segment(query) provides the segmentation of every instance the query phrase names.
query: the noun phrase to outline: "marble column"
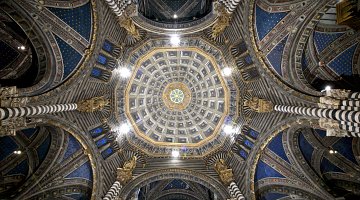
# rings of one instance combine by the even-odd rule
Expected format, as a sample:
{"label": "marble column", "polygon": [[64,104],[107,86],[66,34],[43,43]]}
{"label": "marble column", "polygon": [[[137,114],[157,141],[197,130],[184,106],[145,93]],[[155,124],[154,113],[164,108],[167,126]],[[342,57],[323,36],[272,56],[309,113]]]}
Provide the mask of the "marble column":
{"label": "marble column", "polygon": [[233,183],[232,181],[228,187],[229,192],[232,198],[236,200],[245,200],[245,198],[238,187],[236,183],[233,180]]}
{"label": "marble column", "polygon": [[119,194],[122,187],[120,182],[119,181],[115,181],[114,183],[109,190],[103,199],[104,200],[115,200]]}

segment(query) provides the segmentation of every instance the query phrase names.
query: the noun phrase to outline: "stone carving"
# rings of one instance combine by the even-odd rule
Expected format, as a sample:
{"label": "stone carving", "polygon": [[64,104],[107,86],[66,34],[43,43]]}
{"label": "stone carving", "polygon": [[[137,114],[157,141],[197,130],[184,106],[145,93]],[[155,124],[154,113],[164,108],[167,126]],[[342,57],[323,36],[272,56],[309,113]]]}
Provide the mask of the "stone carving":
{"label": "stone carving", "polygon": [[268,101],[267,100],[256,97],[253,97],[249,100],[245,100],[244,105],[248,107],[254,111],[260,113],[269,112],[273,111],[273,106],[272,102]]}
{"label": "stone carving", "polygon": [[331,89],[326,91],[326,96],[331,97],[338,99],[347,99],[349,96],[351,91],[350,90],[336,89]]}
{"label": "stone carving", "polygon": [[131,14],[135,13],[136,9],[136,6],[133,4],[127,7],[125,12],[120,16],[119,17],[118,19],[121,27],[123,27],[130,35],[136,39],[140,39],[140,34],[138,30],[132,20],[130,16],[131,16]]}
{"label": "stone carving", "polygon": [[223,159],[219,159],[215,164],[214,166],[215,170],[218,174],[222,183],[227,186],[229,186],[231,182],[233,182],[234,181],[232,169],[228,169],[228,168],[224,160]]}
{"label": "stone carving", "polygon": [[326,130],[326,136],[344,137],[348,136],[347,135],[347,131],[345,130],[340,129],[339,122],[335,120],[331,119],[321,118],[319,120],[319,125],[321,128]]}
{"label": "stone carving", "polygon": [[131,160],[125,162],[122,168],[118,168],[117,171],[117,180],[123,185],[127,184],[133,178],[132,173],[136,166],[136,160],[137,160],[136,156],[133,156],[131,159]]}
{"label": "stone carving", "polygon": [[214,25],[213,24],[212,31],[212,38],[214,39],[218,37],[221,33],[223,33],[226,27],[229,26],[230,21],[231,17],[231,15],[226,11],[225,7],[220,4],[217,4],[216,8],[215,8],[218,13],[218,18]]}
{"label": "stone carving", "polygon": [[26,105],[28,101],[28,98],[26,97],[18,97],[18,92],[16,86],[11,86],[13,87],[4,87],[0,88],[0,107],[22,107]]}
{"label": "stone carving", "polygon": [[105,97],[95,97],[90,99],[81,101],[77,103],[78,107],[77,110],[81,112],[92,112],[102,110],[105,106],[109,104],[109,100],[104,98]]}
{"label": "stone carving", "polygon": [[340,104],[340,100],[335,99],[331,97],[327,97],[328,96],[324,97],[320,97],[320,103],[325,104],[339,106]]}
{"label": "stone carving", "polygon": [[19,130],[25,127],[26,127],[27,123],[26,122],[26,118],[20,117],[16,118],[13,118],[2,121],[0,121],[0,137],[7,136],[15,136],[16,134],[16,130]]}

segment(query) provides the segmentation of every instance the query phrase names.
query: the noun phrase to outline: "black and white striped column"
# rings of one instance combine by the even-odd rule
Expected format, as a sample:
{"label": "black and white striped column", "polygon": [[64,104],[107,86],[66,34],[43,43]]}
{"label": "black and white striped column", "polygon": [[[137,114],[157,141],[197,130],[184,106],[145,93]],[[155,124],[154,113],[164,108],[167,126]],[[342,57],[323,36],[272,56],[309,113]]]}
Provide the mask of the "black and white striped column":
{"label": "black and white striped column", "polygon": [[245,200],[245,198],[238,187],[235,182],[231,182],[229,186],[228,187],[229,192],[232,198],[236,200]]}
{"label": "black and white striped column", "polygon": [[291,113],[296,114],[315,117],[323,118],[332,119],[340,121],[344,121],[351,122],[360,123],[360,111],[353,111],[336,109],[318,108],[303,107],[293,106],[275,105],[274,110],[281,112]]}
{"label": "black and white striped column", "polygon": [[48,105],[36,106],[16,107],[4,108],[0,108],[0,120],[4,120],[10,118],[22,117],[45,114],[49,113],[53,113],[67,111],[76,110],[77,108],[77,104],[75,103],[71,103],[73,104],[68,104]]}
{"label": "black and white striped column", "polygon": [[219,0],[219,2],[223,3],[225,6],[226,10],[230,13],[234,12],[236,8],[240,2],[242,0]]}
{"label": "black and white striped column", "polygon": [[346,122],[343,121],[339,122],[339,125],[340,129],[348,131],[348,136],[351,137],[351,136],[354,137],[359,137],[360,133],[360,124],[350,122]]}
{"label": "black and white striped column", "polygon": [[350,94],[349,97],[351,99],[360,99],[360,92],[354,92]]}
{"label": "black and white striped column", "polygon": [[122,14],[125,10],[128,5],[131,4],[131,0],[105,0],[109,6],[117,16],[121,16]]}
{"label": "black and white striped column", "polygon": [[114,200],[119,194],[122,187],[119,181],[115,181],[115,182],[111,187],[103,199],[104,200]]}

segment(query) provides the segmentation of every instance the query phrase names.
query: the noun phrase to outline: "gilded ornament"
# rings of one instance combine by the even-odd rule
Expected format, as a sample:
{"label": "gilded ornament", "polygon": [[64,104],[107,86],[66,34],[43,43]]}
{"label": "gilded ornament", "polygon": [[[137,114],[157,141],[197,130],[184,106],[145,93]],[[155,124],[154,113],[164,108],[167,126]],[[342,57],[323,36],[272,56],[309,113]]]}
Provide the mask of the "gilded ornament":
{"label": "gilded ornament", "polygon": [[77,103],[77,110],[81,112],[93,112],[102,110],[105,106],[109,104],[109,100],[104,98],[105,97],[95,97],[90,99],[81,101]]}
{"label": "gilded ornament", "polygon": [[121,27],[123,27],[128,33],[129,34],[136,39],[140,39],[140,34],[138,30],[132,20],[130,16],[136,11],[136,9],[135,5],[132,4],[127,7],[125,12],[120,16],[119,17],[118,19]]}
{"label": "gilded ornament", "polygon": [[123,185],[127,184],[133,178],[132,174],[134,169],[135,169],[136,165],[136,160],[137,160],[136,156],[133,156],[131,159],[131,160],[125,162],[123,166],[123,168],[118,168],[117,171],[117,180]]}
{"label": "gilded ornament", "polygon": [[191,100],[191,92],[187,85],[183,83],[179,82],[174,82],[172,83],[171,83],[166,86],[162,95],[162,98],[165,105],[167,107],[171,110],[184,110],[189,104]]}
{"label": "gilded ornament", "polygon": [[273,106],[272,102],[268,101],[267,100],[256,97],[252,97],[251,99],[247,100],[244,101],[244,106],[246,106],[250,108],[252,110],[256,112],[261,113],[269,112],[273,111]]}
{"label": "gilded ornament", "polygon": [[225,7],[220,4],[217,4],[216,8],[215,8],[218,13],[218,17],[216,22],[215,23],[212,28],[212,38],[214,39],[218,37],[219,37],[220,34],[224,32],[225,28],[229,26],[231,17],[231,15],[226,11]]}
{"label": "gilded ornament", "polygon": [[215,170],[218,174],[220,178],[220,180],[224,185],[229,186],[231,182],[233,182],[234,181],[232,169],[229,169],[224,160],[223,159],[219,159],[215,164],[214,166]]}

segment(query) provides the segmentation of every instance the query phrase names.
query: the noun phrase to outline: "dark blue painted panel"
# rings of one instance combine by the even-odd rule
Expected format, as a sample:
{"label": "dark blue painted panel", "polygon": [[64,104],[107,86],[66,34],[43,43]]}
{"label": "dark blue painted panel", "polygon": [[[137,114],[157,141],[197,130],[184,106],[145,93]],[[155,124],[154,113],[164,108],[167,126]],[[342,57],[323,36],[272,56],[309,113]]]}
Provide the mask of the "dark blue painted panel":
{"label": "dark blue painted panel", "polygon": [[84,5],[76,8],[67,9],[63,8],[56,8],[48,7],[49,10],[62,20],[76,31],[88,41],[90,40],[90,36],[92,27],[91,16],[91,7],[90,3],[88,3]]}
{"label": "dark blue painted panel", "polygon": [[92,170],[91,166],[90,161],[88,161],[86,162],[78,168],[76,169],[64,178],[82,178],[87,180],[92,181]]}
{"label": "dark blue painted panel", "polygon": [[267,56],[267,58],[272,66],[279,75],[282,76],[282,66],[281,68],[283,54],[285,45],[288,37],[285,37],[282,41],[275,46]]}
{"label": "dark blue painted panel", "polygon": [[93,68],[91,72],[91,76],[96,77],[100,77],[102,74],[102,70],[98,68]]}
{"label": "dark blue painted panel", "polygon": [[259,199],[264,200],[276,200],[287,196],[289,195],[284,194],[274,193],[267,193]]}
{"label": "dark blue painted panel", "polygon": [[164,190],[177,189],[188,189],[189,187],[184,181],[177,179],[175,179],[171,181],[164,189]]}
{"label": "dark blue painted panel", "polygon": [[38,155],[39,160],[40,164],[45,158],[49,150],[51,141],[51,138],[50,133],[47,137],[42,143],[36,150]]}
{"label": "dark blue painted panel", "polygon": [[274,178],[285,178],[284,176],[274,169],[265,163],[261,160],[260,159],[257,165],[255,176],[255,182],[256,182],[262,179],[267,178],[273,177]]}
{"label": "dark blue painted panel", "polygon": [[105,137],[102,138],[97,141],[96,140],[96,145],[98,148],[102,146],[103,146],[108,143],[108,139]]}
{"label": "dark blue painted panel", "polygon": [[355,157],[353,152],[352,145],[353,138],[340,138],[333,146],[332,144],[333,149],[338,151],[338,153],[339,153],[349,160],[356,164],[358,164]]}
{"label": "dark blue painted panel", "polygon": [[289,12],[284,12],[270,13],[264,10],[258,6],[256,6],[256,14],[255,12],[256,18],[255,17],[256,23],[256,28],[259,39],[261,40],[278,24],[288,13]]}
{"label": "dark blue painted panel", "polygon": [[22,130],[21,131],[26,137],[30,139],[33,135],[38,132],[39,128],[31,128]]}
{"label": "dark blue painted panel", "polygon": [[340,169],[340,168],[336,166],[327,159],[328,158],[323,157],[321,162],[320,167],[321,173],[333,172],[337,172],[344,173],[344,171]]}
{"label": "dark blue painted panel", "polygon": [[101,153],[103,158],[105,159],[114,153],[113,149],[110,147],[106,149],[102,152]]}
{"label": "dark blue painted panel", "polygon": [[305,158],[305,159],[308,163],[310,166],[312,156],[314,149],[311,145],[305,138],[303,134],[300,134],[299,137],[299,146],[301,151]]}
{"label": "dark blue painted panel", "polygon": [[357,45],[358,44],[355,44],[343,52],[339,55],[327,65],[339,75],[343,75],[350,76],[353,74],[352,69],[353,62],[353,58]]}
{"label": "dark blue painted panel", "polygon": [[284,160],[290,163],[290,162],[286,154],[283,146],[282,141],[283,132],[280,133],[274,137],[268,145],[268,149],[269,149]]}
{"label": "dark blue painted panel", "polygon": [[322,138],[324,138],[326,135],[326,131],[325,130],[317,129],[314,131]]}
{"label": "dark blue painted panel", "polygon": [[69,140],[66,151],[65,152],[63,158],[63,160],[65,160],[76,152],[80,149],[81,149],[81,145],[76,139],[76,138],[69,134],[68,134],[69,136]]}
{"label": "dark blue painted panel", "polygon": [[18,146],[12,138],[8,136],[4,136],[6,137],[0,137],[0,161],[4,160],[4,159],[10,155],[16,150],[18,149]]}
{"label": "dark blue painted panel", "polygon": [[14,61],[16,60],[19,55],[19,53],[14,49],[10,46],[8,45],[4,42],[0,40],[0,53],[1,51],[0,58],[0,70],[4,68],[10,64]]}
{"label": "dark blue painted panel", "polygon": [[29,169],[27,160],[23,160],[23,161],[10,171],[6,174],[9,175],[22,175],[27,176],[28,172]]}
{"label": "dark blue painted panel", "polygon": [[321,52],[328,46],[338,38],[345,33],[329,33],[319,32],[315,31],[314,34],[314,40],[316,48],[318,52]]}
{"label": "dark blue painted panel", "polygon": [[245,151],[241,149],[239,152],[240,156],[244,158],[245,159],[247,159],[248,155],[249,154]]}
{"label": "dark blue painted panel", "polygon": [[55,38],[57,42],[60,49],[64,66],[64,71],[63,78],[61,79],[65,79],[74,71],[76,67],[79,63],[82,57],[83,56],[79,53],[63,40],[60,38],[56,36],[55,37]]}

